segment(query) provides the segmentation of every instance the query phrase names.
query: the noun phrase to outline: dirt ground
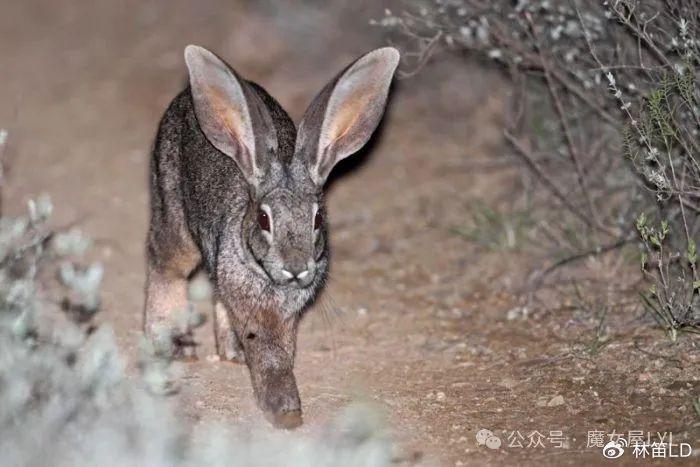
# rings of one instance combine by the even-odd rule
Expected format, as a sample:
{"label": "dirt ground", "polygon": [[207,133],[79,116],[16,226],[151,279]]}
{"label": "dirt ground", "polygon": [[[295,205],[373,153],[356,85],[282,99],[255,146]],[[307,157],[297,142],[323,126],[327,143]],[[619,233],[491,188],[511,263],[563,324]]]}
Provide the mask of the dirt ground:
{"label": "dirt ground", "polygon": [[[314,430],[354,399],[371,400],[381,408],[396,445],[396,463],[449,465],[590,465],[607,463],[598,447],[587,447],[589,431],[673,433],[674,441],[690,443],[696,450],[690,459],[674,459],[675,464],[699,462],[700,419],[691,402],[700,395],[700,352],[692,340],[671,347],[660,332],[641,325],[634,312],[611,320],[613,340],[596,352],[590,350],[598,321],[567,306],[556,311],[535,308],[519,314],[523,302],[517,292],[534,260],[525,253],[491,251],[454,233],[454,229],[469,224],[475,201],[503,205],[519,181],[512,169],[485,167],[506,152],[500,136],[508,85],[495,73],[443,58],[414,78],[396,84],[389,112],[372,150],[345,164],[328,193],[334,259],[328,290],[305,318],[300,334],[296,372],[305,413],[304,431]],[[77,221],[96,241],[96,257],[106,265],[102,320],[111,322],[130,362],[137,358],[142,314],[149,149],[161,113],[186,81],[182,50],[189,42],[211,47],[245,76],[262,84],[298,119],[315,92],[355,55],[384,43],[380,33],[367,20],[382,15],[382,2],[306,3],[147,1],[54,2],[34,0],[4,3],[0,9],[0,127],[10,130],[10,166],[4,191],[6,212],[20,212],[29,196],[48,191],[56,207],[56,225]],[[235,422],[259,419],[245,367],[205,359],[214,349],[209,327],[200,330],[200,361],[186,365],[181,398],[184,411],[193,418],[218,418]],[[503,439],[499,450],[477,445],[474,434],[485,427]],[[586,264],[590,270],[609,271],[612,260],[604,258]],[[555,447],[554,431],[562,431],[563,447]],[[617,462],[637,464],[630,451]]]}

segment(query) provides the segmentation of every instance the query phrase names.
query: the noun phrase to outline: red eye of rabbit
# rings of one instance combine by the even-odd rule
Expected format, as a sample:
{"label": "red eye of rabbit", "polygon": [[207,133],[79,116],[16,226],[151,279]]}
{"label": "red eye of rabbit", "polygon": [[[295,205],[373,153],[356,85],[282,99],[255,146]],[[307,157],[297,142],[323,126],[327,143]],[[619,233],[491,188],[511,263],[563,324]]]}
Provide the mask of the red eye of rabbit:
{"label": "red eye of rabbit", "polygon": [[320,211],[317,211],[315,215],[314,222],[314,230],[318,230],[321,226],[323,219],[323,217]]}
{"label": "red eye of rabbit", "polygon": [[261,208],[258,212],[258,223],[261,229],[265,231],[270,232],[270,222],[268,214],[263,210]]}

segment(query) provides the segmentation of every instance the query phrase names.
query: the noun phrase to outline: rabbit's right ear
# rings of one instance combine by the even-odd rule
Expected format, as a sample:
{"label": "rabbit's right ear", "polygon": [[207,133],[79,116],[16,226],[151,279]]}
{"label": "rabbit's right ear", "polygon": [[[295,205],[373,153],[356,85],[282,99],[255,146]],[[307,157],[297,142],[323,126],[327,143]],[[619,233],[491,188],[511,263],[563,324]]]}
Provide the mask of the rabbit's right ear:
{"label": "rabbit's right ear", "polygon": [[220,151],[234,159],[248,181],[254,183],[261,175],[261,168],[257,166],[255,158],[255,141],[250,110],[241,83],[229,66],[211,52],[201,47],[190,45],[185,48],[185,59],[189,72],[189,77],[195,112],[199,125],[209,141]]}
{"label": "rabbit's right ear", "polygon": [[323,185],[333,167],[341,160],[358,151],[369,139],[377,127],[384,112],[390,85],[400,57],[398,51],[391,47],[385,47],[365,54],[347,67],[317,95],[303,117],[297,136],[295,155],[304,161],[314,182],[319,186]]}

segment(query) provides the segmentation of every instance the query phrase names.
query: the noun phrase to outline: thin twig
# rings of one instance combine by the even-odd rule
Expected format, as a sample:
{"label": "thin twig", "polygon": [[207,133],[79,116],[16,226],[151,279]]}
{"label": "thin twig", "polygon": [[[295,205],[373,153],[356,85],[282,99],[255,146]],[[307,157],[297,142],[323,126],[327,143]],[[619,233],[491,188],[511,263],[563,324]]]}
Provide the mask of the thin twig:
{"label": "thin twig", "polygon": [[531,170],[547,187],[554,196],[561,201],[564,206],[585,224],[593,229],[597,229],[613,237],[618,237],[618,233],[604,226],[598,226],[574,204],[568,199],[564,193],[541,169],[532,156],[508,130],[504,130],[504,136],[509,143],[516,149],[516,153],[523,159]]}
{"label": "thin twig", "polygon": [[562,267],[589,257],[602,255],[617,249],[633,241],[636,238],[632,236],[628,236],[610,244],[593,248],[582,252],[577,253],[557,261],[542,271],[535,271],[532,275],[530,281],[533,289],[537,289],[548,275]]}
{"label": "thin twig", "polygon": [[399,71],[399,78],[404,79],[412,77],[419,73],[427,63],[434,53],[437,45],[442,37],[442,31],[440,29],[432,38],[428,40],[427,45],[421,51],[419,55],[418,62],[412,70],[407,72]]}

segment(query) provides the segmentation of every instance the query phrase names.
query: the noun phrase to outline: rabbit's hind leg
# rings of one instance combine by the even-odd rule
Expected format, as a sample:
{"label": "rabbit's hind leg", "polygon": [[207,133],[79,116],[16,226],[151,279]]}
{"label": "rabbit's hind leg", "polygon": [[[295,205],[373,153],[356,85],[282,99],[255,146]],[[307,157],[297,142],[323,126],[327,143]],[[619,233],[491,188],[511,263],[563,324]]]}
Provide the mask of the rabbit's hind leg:
{"label": "rabbit's hind leg", "polygon": [[146,297],[144,315],[144,330],[147,338],[165,344],[166,348],[172,349],[172,357],[180,359],[196,359],[195,345],[192,330],[192,322],[187,293],[188,285],[188,276],[198,266],[201,256],[193,243],[189,245],[169,249],[167,255],[157,255],[153,249],[149,248],[147,263]]}

